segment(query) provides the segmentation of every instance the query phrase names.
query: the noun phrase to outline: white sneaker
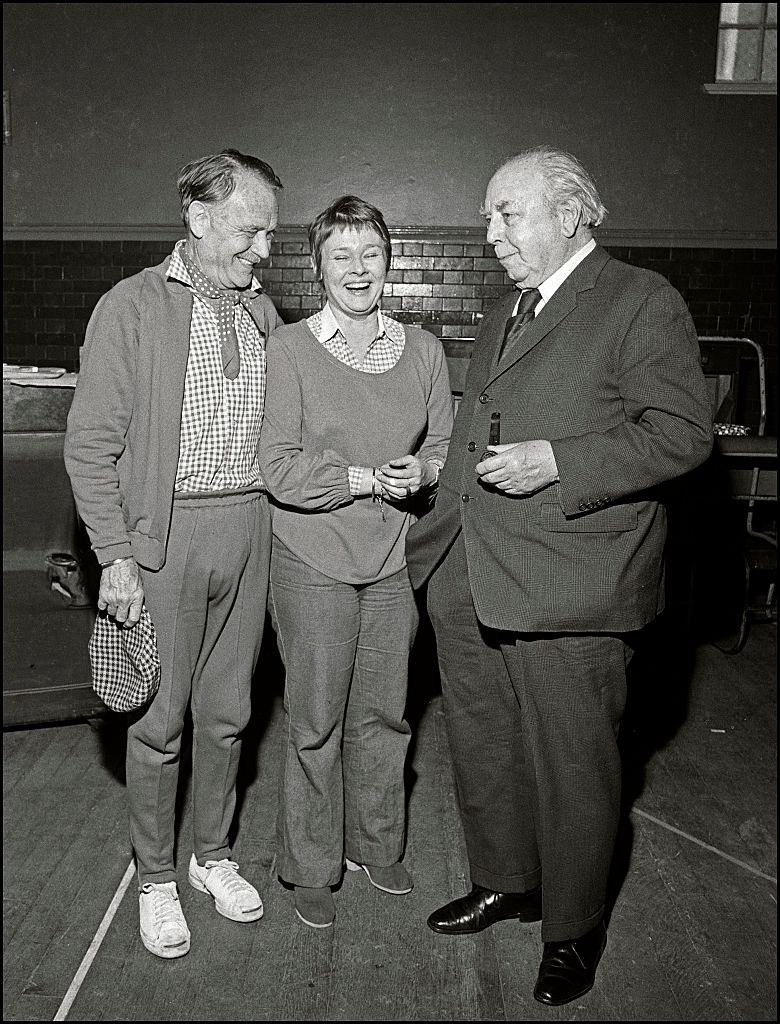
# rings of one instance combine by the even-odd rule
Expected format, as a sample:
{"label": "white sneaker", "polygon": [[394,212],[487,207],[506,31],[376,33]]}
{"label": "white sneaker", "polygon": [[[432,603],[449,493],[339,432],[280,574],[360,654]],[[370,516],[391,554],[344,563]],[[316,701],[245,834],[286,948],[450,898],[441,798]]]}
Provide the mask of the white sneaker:
{"label": "white sneaker", "polygon": [[193,853],[189,866],[188,877],[191,885],[199,891],[208,893],[214,898],[217,911],[223,916],[236,922],[251,922],[263,917],[263,906],[257,890],[238,873],[238,864],[228,859],[217,861],[207,861],[204,867],[199,866]]}
{"label": "white sneaker", "polygon": [[174,958],[184,956],[190,950],[190,934],[178,897],[176,882],[172,881],[165,883],[147,883],[142,886],[139,895],[140,935],[144,946],[152,953],[162,958]]}

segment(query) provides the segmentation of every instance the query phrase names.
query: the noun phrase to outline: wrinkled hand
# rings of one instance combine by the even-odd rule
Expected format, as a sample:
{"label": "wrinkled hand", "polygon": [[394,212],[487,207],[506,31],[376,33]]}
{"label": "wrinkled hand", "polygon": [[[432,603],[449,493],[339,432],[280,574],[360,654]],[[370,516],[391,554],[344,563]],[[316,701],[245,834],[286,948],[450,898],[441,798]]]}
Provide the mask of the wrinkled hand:
{"label": "wrinkled hand", "polygon": [[107,566],[102,570],[99,588],[98,608],[105,611],[126,628],[132,628],[139,621],[144,601],[144,592],[139,570],[134,558],[130,557],[121,561]]}
{"label": "wrinkled hand", "polygon": [[496,455],[479,462],[475,468],[480,481],[511,496],[523,496],[532,494],[558,480],[558,472],[551,444],[545,440],[532,440],[511,444],[503,444],[491,446]]}
{"label": "wrinkled hand", "polygon": [[384,495],[395,500],[402,500],[416,494],[422,487],[432,484],[436,477],[435,471],[431,463],[425,462],[410,454],[392,460],[378,468],[376,472],[376,482],[381,485]]}

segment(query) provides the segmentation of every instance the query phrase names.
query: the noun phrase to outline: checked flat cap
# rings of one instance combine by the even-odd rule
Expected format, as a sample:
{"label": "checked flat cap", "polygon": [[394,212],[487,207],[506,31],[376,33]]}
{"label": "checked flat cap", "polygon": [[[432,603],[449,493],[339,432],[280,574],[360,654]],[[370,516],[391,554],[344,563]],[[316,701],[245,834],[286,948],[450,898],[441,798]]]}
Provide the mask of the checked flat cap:
{"label": "checked flat cap", "polygon": [[94,690],[107,706],[114,711],[125,712],[141,708],[152,699],[159,689],[161,670],[155,628],[145,606],[138,623],[132,628],[124,628],[102,612],[98,614],[88,646],[92,670]]}

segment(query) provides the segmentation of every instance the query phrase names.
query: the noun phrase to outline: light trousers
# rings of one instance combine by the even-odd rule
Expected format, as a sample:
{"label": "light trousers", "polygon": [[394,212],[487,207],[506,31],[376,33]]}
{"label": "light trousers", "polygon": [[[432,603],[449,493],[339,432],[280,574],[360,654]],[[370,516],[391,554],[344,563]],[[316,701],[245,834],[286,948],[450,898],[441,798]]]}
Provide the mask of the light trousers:
{"label": "light trousers", "polygon": [[275,539],[271,565],[271,598],[280,650],[286,669],[285,703],[288,732],[278,823],[279,876],[290,884],[320,888],[340,882],[345,857],[358,863],[387,867],[401,858],[405,835],[404,763],[411,730],[405,719],[409,653],[417,622],[417,612],[406,569],[388,578],[361,586],[335,581],[303,562]]}
{"label": "light trousers", "polygon": [[146,606],[156,627],[161,664],[161,687],[150,705],[132,719],[128,731],[126,768],[131,837],[136,856],[140,884],[175,880],[174,823],[182,733],[189,704],[193,722],[193,850],[199,863],[231,857],[228,835],[235,808],[235,789],[240,750],[240,736],[249,721],[251,681],[262,639],[266,606],[271,534],[268,500],[264,494],[246,495],[175,500],[165,563],[159,571],[142,570]]}

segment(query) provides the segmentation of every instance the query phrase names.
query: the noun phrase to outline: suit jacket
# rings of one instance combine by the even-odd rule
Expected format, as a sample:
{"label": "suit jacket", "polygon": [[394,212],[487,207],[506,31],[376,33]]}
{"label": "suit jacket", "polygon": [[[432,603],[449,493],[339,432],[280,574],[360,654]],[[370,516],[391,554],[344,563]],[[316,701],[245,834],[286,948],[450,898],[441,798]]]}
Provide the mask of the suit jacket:
{"label": "suit jacket", "polygon": [[[407,557],[412,584],[420,587],[437,567],[461,529],[464,534],[470,585],[478,618],[488,627],[521,632],[624,632],[642,627],[663,608],[663,556],[667,516],[659,500],[658,485],[691,470],[707,458],[713,443],[711,412],[693,323],[681,295],[660,275],[619,262],[598,247],[580,263],[526,329],[519,342],[497,364],[496,355],[518,293],[510,293],[487,314],[478,333],[434,509],[408,532]],[[500,411],[502,442],[542,439],[551,441],[561,481],[527,497],[511,497],[478,482],[474,469],[488,443],[490,414]]]}

